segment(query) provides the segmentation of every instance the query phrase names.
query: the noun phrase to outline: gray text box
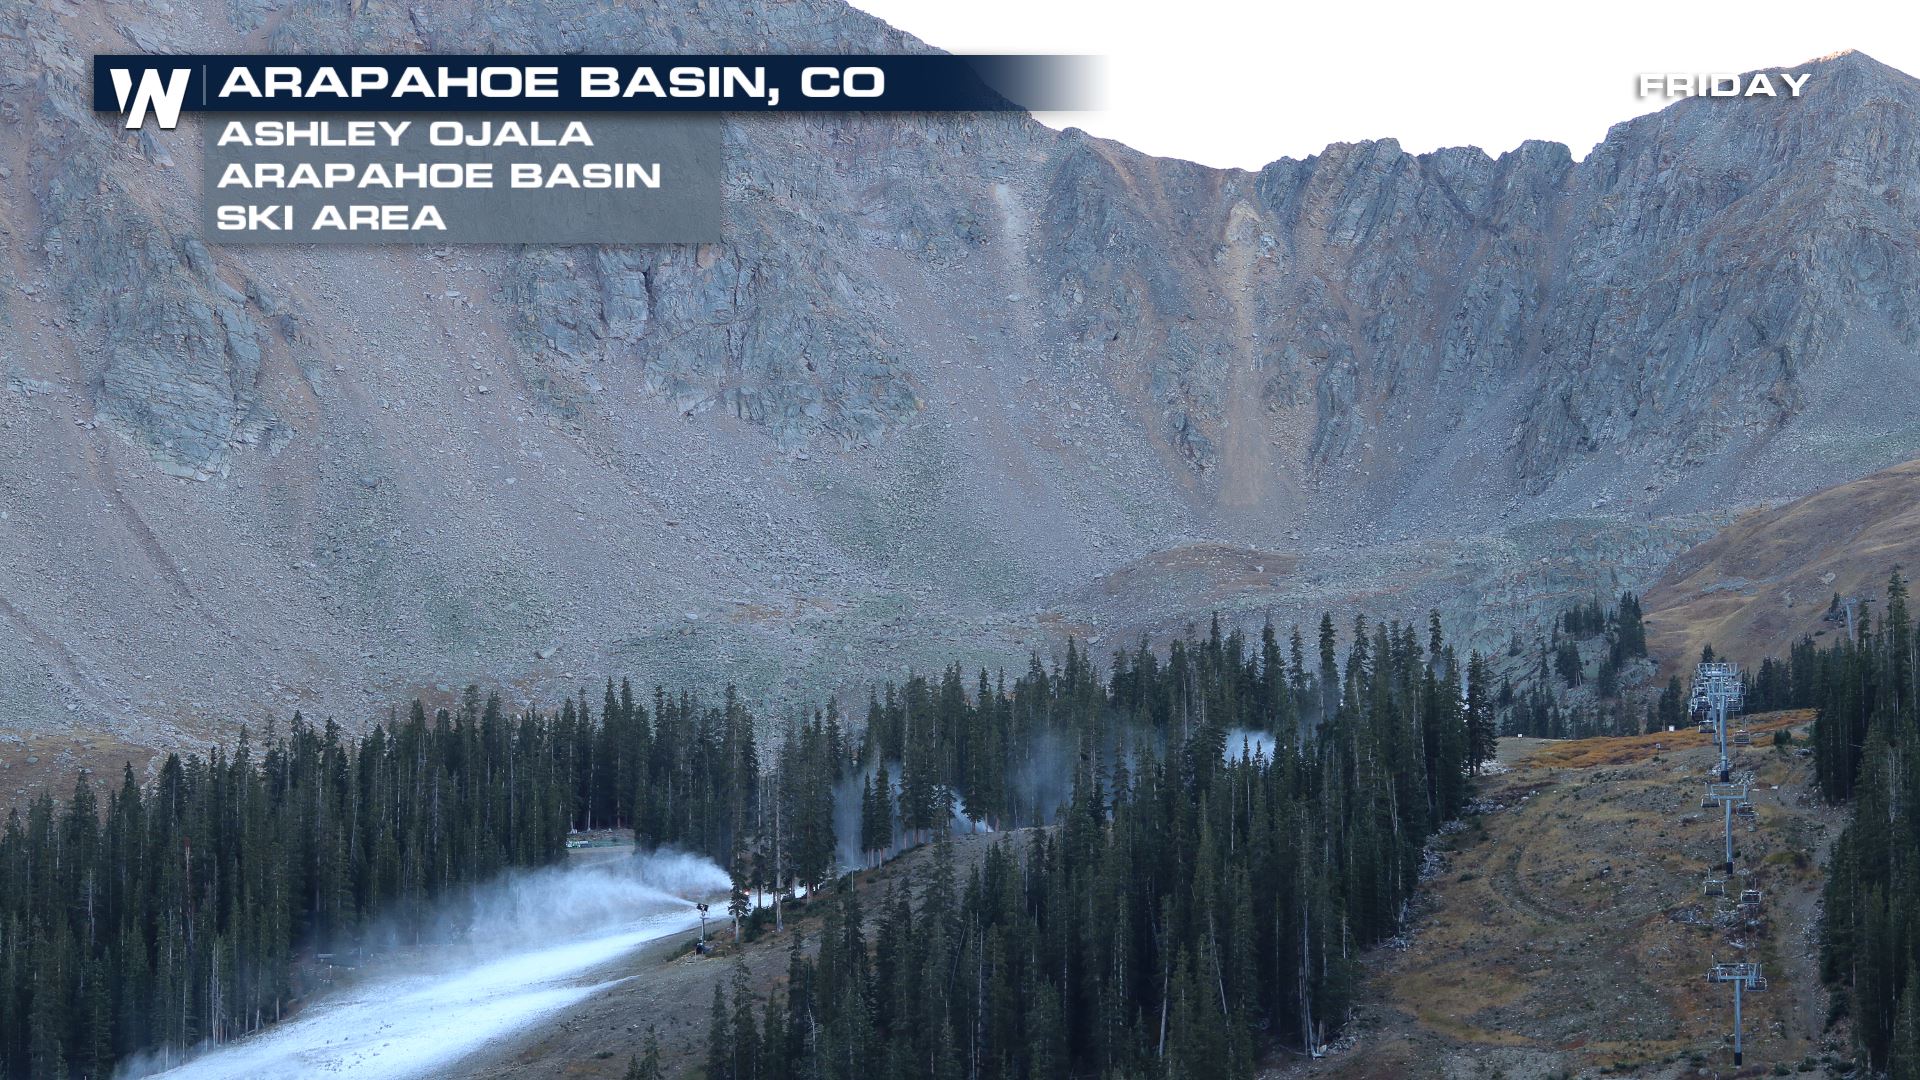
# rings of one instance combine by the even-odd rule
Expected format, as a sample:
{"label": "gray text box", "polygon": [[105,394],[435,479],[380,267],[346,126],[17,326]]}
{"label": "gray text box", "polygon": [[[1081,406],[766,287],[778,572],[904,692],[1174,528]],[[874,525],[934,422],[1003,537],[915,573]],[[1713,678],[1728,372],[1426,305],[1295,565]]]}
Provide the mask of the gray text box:
{"label": "gray text box", "polygon": [[[722,140],[719,116],[697,114],[579,115],[444,112],[412,114],[280,114],[227,118],[205,123],[202,234],[208,242],[304,244],[375,243],[695,243],[720,241]],[[256,145],[297,132],[296,145]],[[257,143],[242,145],[235,132]],[[473,186],[484,176],[492,186]]]}

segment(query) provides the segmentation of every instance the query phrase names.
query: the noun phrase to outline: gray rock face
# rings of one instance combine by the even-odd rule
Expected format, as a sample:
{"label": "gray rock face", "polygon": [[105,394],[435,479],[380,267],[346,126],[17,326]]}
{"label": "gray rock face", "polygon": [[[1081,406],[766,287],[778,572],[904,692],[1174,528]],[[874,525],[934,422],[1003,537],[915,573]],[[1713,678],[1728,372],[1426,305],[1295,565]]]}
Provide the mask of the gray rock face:
{"label": "gray rock face", "polygon": [[907,367],[891,355],[842,278],[830,305],[793,305],[786,285],[812,273],[793,253],[730,245],[725,249],[529,249],[519,254],[505,295],[519,326],[519,345],[540,364],[537,387],[552,406],[572,417],[581,406],[575,395],[590,371],[607,367],[630,370],[646,393],[685,415],[716,409],[765,429],[783,449],[829,440],[845,450],[865,447],[908,421],[921,407]]}
{"label": "gray rock face", "polygon": [[[422,684],[476,677],[543,689],[610,668],[658,679],[723,669],[753,691],[785,694],[850,671],[967,657],[996,664],[1069,631],[1093,637],[1166,629],[1210,608],[1289,617],[1362,600],[1377,614],[1436,605],[1492,643],[1566,594],[1639,585],[1731,508],[1794,495],[1884,466],[1920,448],[1912,363],[1920,342],[1920,269],[1915,260],[1920,83],[1854,53],[1815,63],[1803,100],[1690,101],[1618,126],[1580,162],[1559,144],[1407,155],[1392,140],[1342,145],[1247,174],[1164,160],[1018,117],[744,116],[727,122],[726,242],[704,247],[276,250],[208,246],[193,237],[199,136],[189,131],[132,137],[84,111],[85,55],[127,49],[294,52],[899,51],[925,47],[833,0],[546,6],[192,0],[161,21],[132,6],[16,5],[0,13],[8,99],[0,140],[15,173],[0,189],[0,242],[18,279],[0,298],[8,392],[0,419],[0,480],[4,613],[42,653],[26,662],[24,717],[77,697],[98,717],[194,719],[259,702],[264,678],[284,705],[351,711]],[[1298,556],[1299,571],[1179,578],[1157,554],[1209,546]],[[1144,603],[1099,585],[1126,566]],[[101,627],[167,625],[134,641]]]}
{"label": "gray rock face", "polygon": [[[74,98],[48,93],[31,138],[32,169],[40,182],[37,215],[48,285],[62,299],[62,324],[72,329],[82,349],[94,354],[90,372],[98,416],[148,452],[154,463],[169,474],[200,479],[227,474],[233,449],[256,442],[274,424],[255,394],[269,334],[258,319],[282,314],[271,300],[250,301],[244,275],[239,288],[229,282],[202,241],[166,228],[145,206],[129,170],[111,165],[130,148],[98,137],[100,123]],[[151,165],[151,134],[130,140]]]}
{"label": "gray rock face", "polygon": [[[1691,102],[1619,127],[1580,164],[1559,144],[1530,143],[1495,160],[1470,148],[1408,156],[1392,140],[1335,146],[1307,161],[1280,160],[1253,176],[1146,158],[1114,145],[1001,120],[742,119],[731,126],[728,243],[711,249],[535,249],[513,252],[494,296],[529,364],[528,387],[566,419],[591,406],[593,371],[611,368],[680,414],[719,411],[765,430],[778,447],[868,448],[921,413],[916,373],[931,358],[894,345],[888,331],[901,273],[935,277],[984,247],[1034,289],[1032,343],[1075,353],[1112,372],[1112,393],[1140,396],[1143,440],[1166,447],[1207,486],[1234,472],[1272,506],[1271,474],[1296,468],[1325,481],[1359,468],[1411,483],[1420,461],[1483,455],[1504,488],[1539,497],[1593,462],[1629,456],[1662,494],[1710,456],[1759,450],[1809,410],[1805,384],[1844,364],[1842,335],[1864,315],[1892,348],[1914,348],[1914,268],[1901,181],[1913,178],[1914,82],[1855,54],[1821,63],[1804,101]],[[101,411],[153,445],[162,463],[201,476],[258,423],[249,397],[259,365],[259,328],[202,255],[103,311],[109,352]],[[275,30],[277,47],[308,49],[414,42],[542,51],[634,42],[665,48],[693,38],[741,48],[769,33],[795,48],[911,48],[911,43],[852,13],[823,4],[713,5],[697,13],[579,11],[552,23],[453,5],[365,13],[345,26],[300,7]],[[154,277],[148,220],[107,221],[67,239],[111,261],[79,268],[76,284]],[[1251,390],[1245,418],[1259,438],[1227,440],[1237,397]],[[58,226],[71,187],[54,176],[46,202]],[[86,153],[64,157],[62,173],[105,170]],[[1260,452],[1260,443],[1299,444],[1305,454]],[[1485,432],[1504,432],[1498,444],[1465,446]]]}

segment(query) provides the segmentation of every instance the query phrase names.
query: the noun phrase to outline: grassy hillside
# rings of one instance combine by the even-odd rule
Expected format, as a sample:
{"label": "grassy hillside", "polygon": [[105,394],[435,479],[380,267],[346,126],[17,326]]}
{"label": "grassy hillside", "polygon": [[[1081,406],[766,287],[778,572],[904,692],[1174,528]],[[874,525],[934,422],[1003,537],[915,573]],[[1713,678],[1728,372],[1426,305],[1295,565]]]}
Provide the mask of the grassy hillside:
{"label": "grassy hillside", "polygon": [[1865,610],[1876,611],[1891,569],[1920,564],[1920,461],[1911,461],[1768,510],[1749,513],[1709,541],[1678,558],[1645,595],[1650,650],[1666,671],[1689,669],[1705,643],[1745,664],[1783,653],[1800,636],[1844,632],[1845,623],[1825,620],[1833,595],[1874,600]]}
{"label": "grassy hillside", "polygon": [[[1825,1032],[1826,995],[1805,935],[1815,915],[1823,854],[1837,816],[1814,795],[1807,761],[1762,739],[1740,753],[1741,767],[1756,773],[1756,818],[1735,831],[1739,863],[1767,898],[1761,925],[1746,927],[1702,893],[1702,875],[1721,844],[1719,816],[1697,805],[1714,753],[1696,731],[1574,741],[1502,740],[1501,758],[1511,771],[1489,778],[1464,828],[1439,842],[1444,861],[1432,869],[1415,923],[1398,948],[1378,949],[1369,962],[1369,1004],[1349,1043],[1320,1061],[1283,1065],[1276,1075],[1367,1079],[1413,1075],[1454,1078],[1628,1075],[1674,1079],[1728,1074],[1731,994],[1704,981],[1712,962],[1741,959],[1761,961],[1773,986],[1746,1003],[1747,1076],[1809,1062],[1813,1076],[1850,1055],[1844,1039]],[[1757,731],[1804,727],[1808,714],[1788,711],[1749,718]]]}

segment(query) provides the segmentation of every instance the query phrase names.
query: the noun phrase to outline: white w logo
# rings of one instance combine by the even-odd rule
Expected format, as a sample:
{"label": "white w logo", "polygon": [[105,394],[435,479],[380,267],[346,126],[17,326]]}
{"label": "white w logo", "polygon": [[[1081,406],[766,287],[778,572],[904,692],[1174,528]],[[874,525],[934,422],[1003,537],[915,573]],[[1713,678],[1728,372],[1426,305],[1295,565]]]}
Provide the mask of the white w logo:
{"label": "white w logo", "polygon": [[163,86],[160,69],[143,69],[137,91],[133,88],[132,71],[116,67],[110,73],[122,112],[127,116],[126,129],[141,128],[150,106],[162,129],[174,130],[185,99],[191,73],[191,69],[173,69]]}

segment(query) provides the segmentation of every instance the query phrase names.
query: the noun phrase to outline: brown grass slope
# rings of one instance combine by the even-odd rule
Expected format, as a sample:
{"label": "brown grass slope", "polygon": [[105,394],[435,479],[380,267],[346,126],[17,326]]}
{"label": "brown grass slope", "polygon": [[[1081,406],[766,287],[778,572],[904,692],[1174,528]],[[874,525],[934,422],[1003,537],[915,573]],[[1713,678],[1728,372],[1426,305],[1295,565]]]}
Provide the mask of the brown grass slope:
{"label": "brown grass slope", "polygon": [[[1808,760],[1768,744],[1739,749],[1739,767],[1756,775],[1756,816],[1736,826],[1740,882],[1763,890],[1764,917],[1753,927],[1719,913],[1720,901],[1702,894],[1702,875],[1720,851],[1720,819],[1698,802],[1716,755],[1695,732],[1571,742],[1503,739],[1499,756],[1511,771],[1481,780],[1478,807],[1460,830],[1435,841],[1443,861],[1424,885],[1405,938],[1366,955],[1362,1003],[1347,1036],[1320,1061],[1275,1061],[1267,1077],[1367,1080],[1632,1076],[1654,1080],[1692,1080],[1730,1076],[1731,995],[1703,978],[1712,963],[1743,959],[1762,963],[1772,987],[1745,1002],[1746,1077],[1781,1068],[1800,1075],[1824,1075],[1845,1053],[1844,1038],[1825,1028],[1825,996],[1808,930],[1815,923],[1820,871],[1839,817],[1810,791]],[[1757,731],[1804,727],[1806,712],[1750,717]]]}
{"label": "brown grass slope", "polygon": [[1645,596],[1650,649],[1668,671],[1689,666],[1705,643],[1741,662],[1757,664],[1762,657],[1782,655],[1802,635],[1842,632],[1843,625],[1823,622],[1833,595],[1866,597],[1880,603],[1890,570],[1920,564],[1920,460],[1910,461],[1774,508],[1751,513],[1675,561]]}

